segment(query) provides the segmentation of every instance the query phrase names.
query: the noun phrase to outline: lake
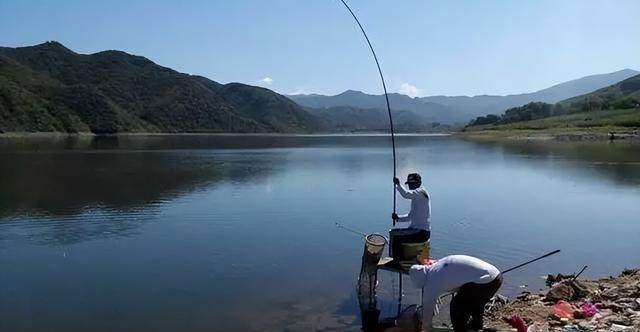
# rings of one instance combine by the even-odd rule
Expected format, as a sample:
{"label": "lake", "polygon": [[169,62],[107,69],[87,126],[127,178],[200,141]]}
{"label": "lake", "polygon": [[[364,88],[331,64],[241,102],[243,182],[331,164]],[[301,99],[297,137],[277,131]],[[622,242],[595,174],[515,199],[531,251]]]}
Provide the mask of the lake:
{"label": "lake", "polygon": [[[335,226],[336,221],[365,233],[386,233],[391,226],[392,196],[392,159],[388,136],[157,135],[153,136],[0,138],[0,331],[359,331],[359,309],[354,291],[363,247],[363,238]],[[585,277],[600,277],[619,273],[625,267],[640,267],[640,147],[623,142],[582,144],[530,142],[490,143],[469,142],[448,136],[397,136],[399,178],[418,170],[432,197],[432,256],[467,254],[478,256],[504,269],[558,248],[561,253],[506,275],[501,293],[513,296],[525,289],[539,290],[547,273],[572,273],[589,264]],[[393,315],[398,277],[381,271],[379,292],[382,315]],[[416,303],[416,295],[406,279],[404,304]],[[398,211],[407,211],[408,202],[398,197]]]}

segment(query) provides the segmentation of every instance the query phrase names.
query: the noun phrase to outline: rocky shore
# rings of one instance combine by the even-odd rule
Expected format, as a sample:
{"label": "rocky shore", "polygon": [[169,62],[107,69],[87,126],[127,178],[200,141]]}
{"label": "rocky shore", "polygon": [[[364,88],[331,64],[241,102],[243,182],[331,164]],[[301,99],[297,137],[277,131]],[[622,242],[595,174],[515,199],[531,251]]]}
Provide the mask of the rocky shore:
{"label": "rocky shore", "polygon": [[584,280],[578,279],[573,276],[551,275],[547,277],[548,290],[536,294],[529,292],[523,292],[516,299],[511,301],[501,296],[496,296],[488,306],[485,316],[485,326],[499,330],[515,330],[519,332],[576,331],[640,331],[640,269],[623,271],[619,276],[605,278],[598,280]]}

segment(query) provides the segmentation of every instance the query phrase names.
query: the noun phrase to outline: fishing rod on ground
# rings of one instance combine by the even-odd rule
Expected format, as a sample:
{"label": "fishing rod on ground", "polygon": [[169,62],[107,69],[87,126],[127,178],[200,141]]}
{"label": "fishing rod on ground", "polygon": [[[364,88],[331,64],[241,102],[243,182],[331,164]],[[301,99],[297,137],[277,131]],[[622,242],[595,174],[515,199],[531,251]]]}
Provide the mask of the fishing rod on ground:
{"label": "fishing rod on ground", "polygon": [[[393,121],[391,111],[390,104],[385,81],[377,56],[373,47],[362,25],[356,15],[345,1],[346,0],[340,0],[349,12],[358,25],[370,49],[376,64],[381,81],[385,97],[386,105],[388,113],[392,145],[393,165],[393,177],[396,178],[396,158],[395,139]],[[397,213],[396,208],[396,194],[395,185],[394,183],[393,192],[393,214]],[[393,226],[396,224],[396,220],[392,218]]]}

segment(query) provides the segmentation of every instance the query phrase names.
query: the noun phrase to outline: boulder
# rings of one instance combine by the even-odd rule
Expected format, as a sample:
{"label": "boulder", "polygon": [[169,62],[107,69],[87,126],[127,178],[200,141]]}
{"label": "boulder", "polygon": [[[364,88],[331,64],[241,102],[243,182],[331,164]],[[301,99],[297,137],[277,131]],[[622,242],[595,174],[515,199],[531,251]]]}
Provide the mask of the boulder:
{"label": "boulder", "polygon": [[558,284],[546,293],[545,300],[547,301],[555,303],[561,300],[570,301],[574,297],[575,293],[574,288],[566,284]]}

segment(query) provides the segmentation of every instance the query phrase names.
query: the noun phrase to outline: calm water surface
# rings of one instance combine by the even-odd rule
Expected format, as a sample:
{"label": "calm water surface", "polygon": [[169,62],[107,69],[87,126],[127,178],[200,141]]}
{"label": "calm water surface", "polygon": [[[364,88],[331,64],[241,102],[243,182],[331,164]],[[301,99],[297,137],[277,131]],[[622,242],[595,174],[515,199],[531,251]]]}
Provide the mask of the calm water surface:
{"label": "calm water surface", "polygon": [[[391,196],[391,157],[388,137],[365,137],[195,136],[0,139],[0,331],[330,331],[359,330],[358,305],[353,291],[363,245],[362,239],[335,227],[336,220],[364,232],[386,232],[390,226]],[[542,274],[559,272],[572,273],[589,264],[585,276],[596,277],[619,273],[624,267],[640,267],[640,147],[622,143],[562,145],[520,142],[505,144],[474,143],[443,136],[404,136],[397,139],[399,175],[418,170],[432,195],[433,219],[433,256],[461,253],[479,256],[504,269],[556,248],[563,253],[507,275],[502,293],[514,295],[525,285],[533,291],[542,287]],[[381,272],[380,301],[384,316],[393,314],[396,277]],[[405,304],[416,302],[415,291],[408,289]],[[399,211],[407,210],[408,202],[399,199]]]}

